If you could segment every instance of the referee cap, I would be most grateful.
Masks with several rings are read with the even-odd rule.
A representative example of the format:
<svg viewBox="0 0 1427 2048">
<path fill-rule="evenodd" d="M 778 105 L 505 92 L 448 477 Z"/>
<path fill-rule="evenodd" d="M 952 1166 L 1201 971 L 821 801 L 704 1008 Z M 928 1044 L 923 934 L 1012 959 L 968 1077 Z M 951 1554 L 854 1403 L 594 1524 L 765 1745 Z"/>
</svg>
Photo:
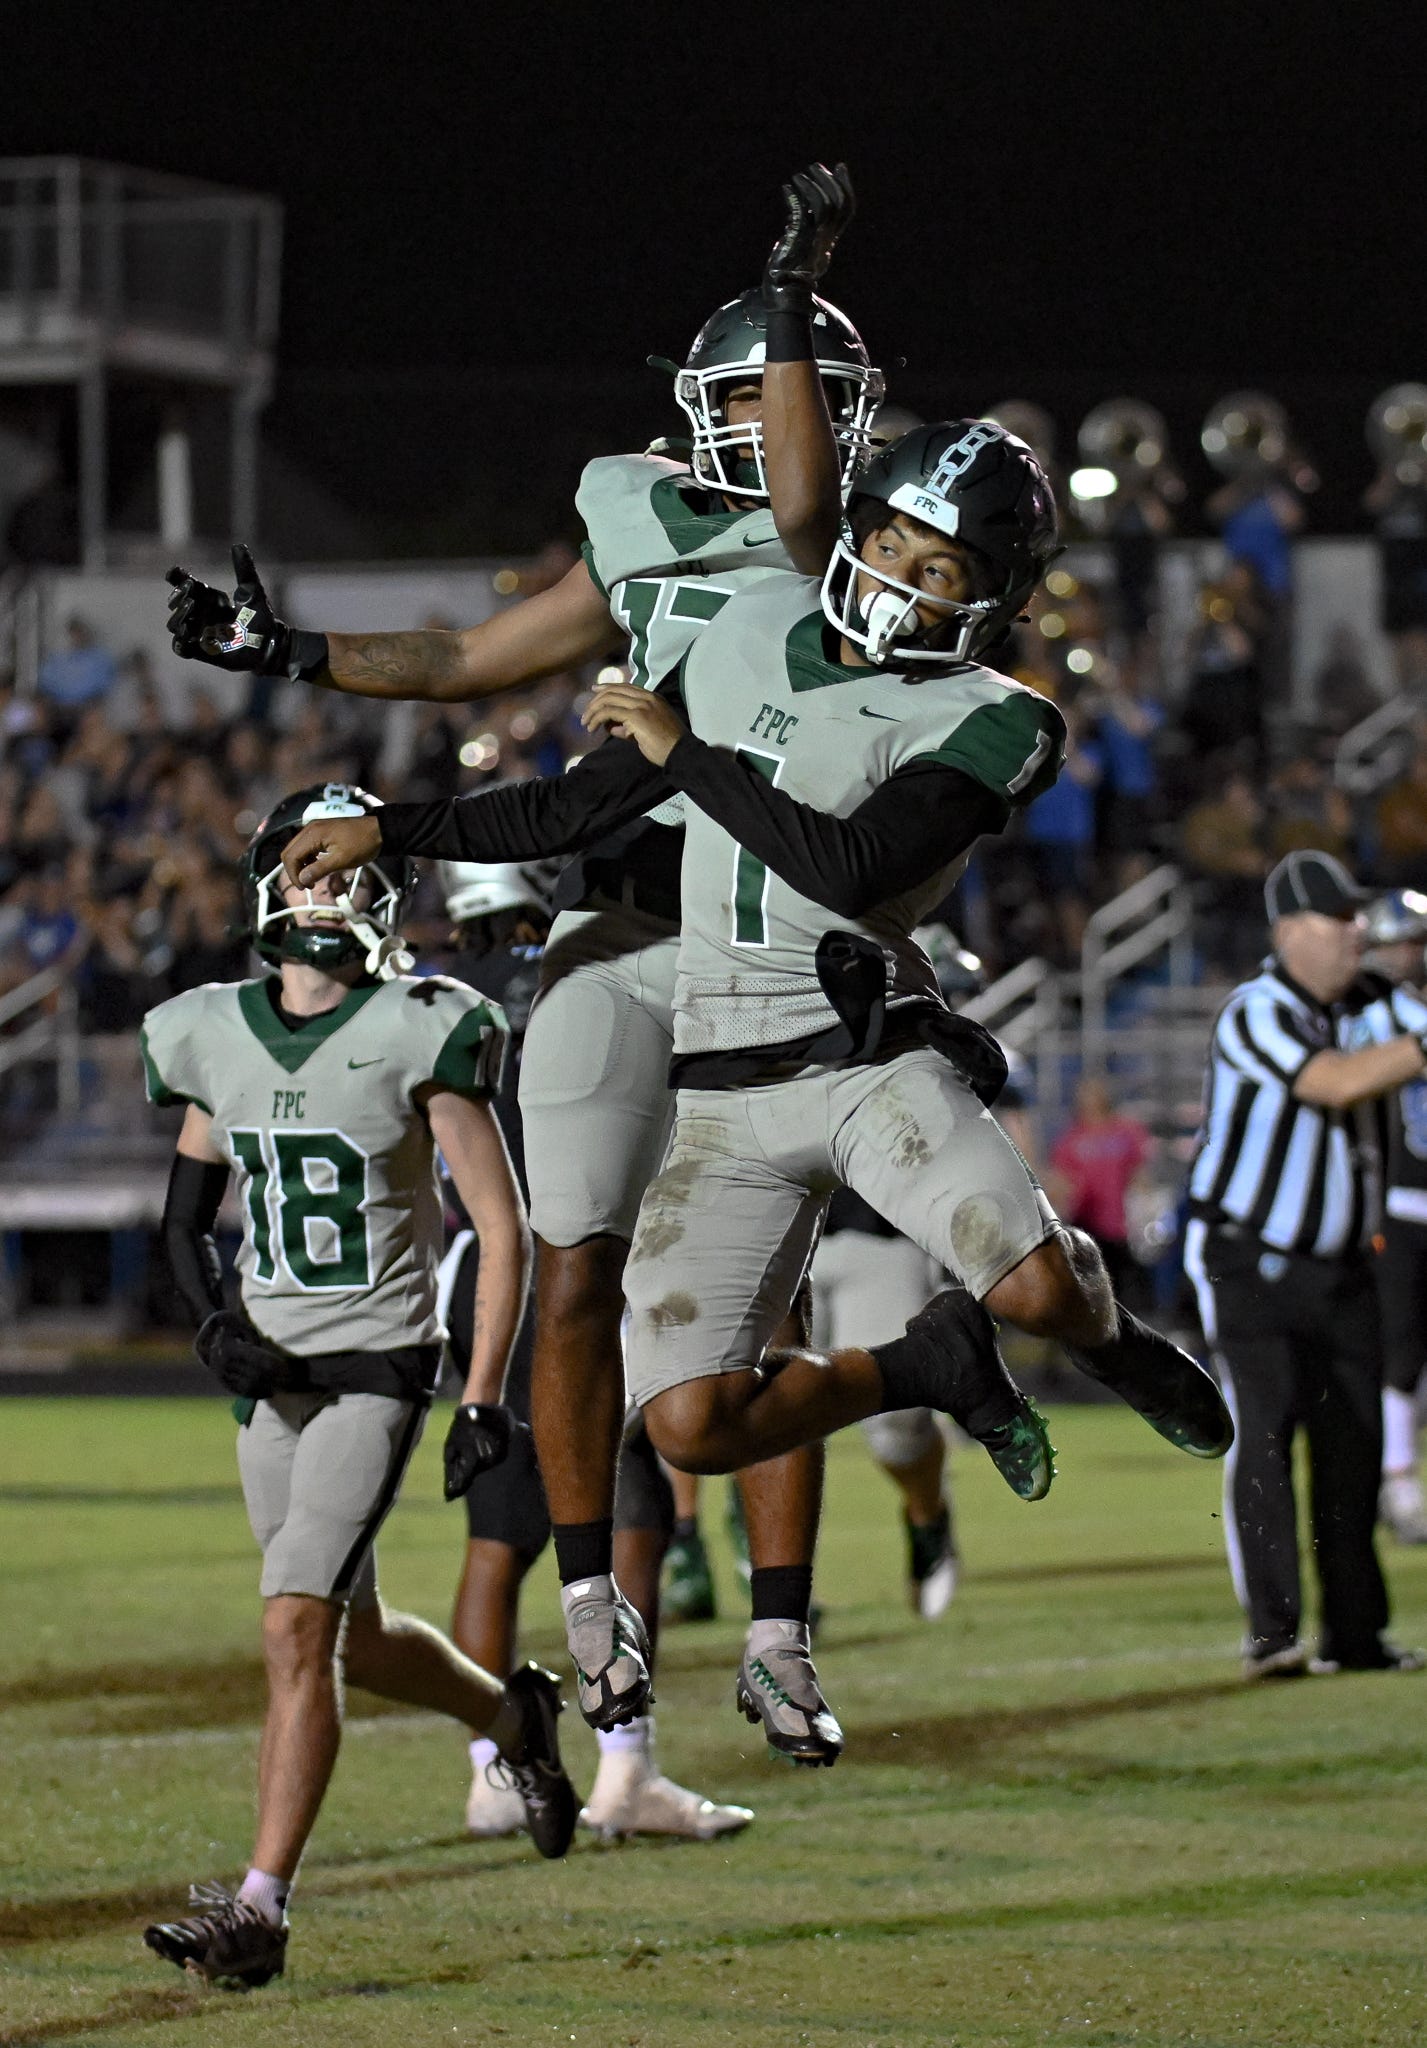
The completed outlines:
<svg viewBox="0 0 1427 2048">
<path fill-rule="evenodd" d="M 1297 849 L 1286 855 L 1271 871 L 1265 883 L 1265 903 L 1269 923 L 1307 911 L 1339 918 L 1355 914 L 1371 893 L 1359 887 L 1339 860 L 1321 850 Z"/>
</svg>

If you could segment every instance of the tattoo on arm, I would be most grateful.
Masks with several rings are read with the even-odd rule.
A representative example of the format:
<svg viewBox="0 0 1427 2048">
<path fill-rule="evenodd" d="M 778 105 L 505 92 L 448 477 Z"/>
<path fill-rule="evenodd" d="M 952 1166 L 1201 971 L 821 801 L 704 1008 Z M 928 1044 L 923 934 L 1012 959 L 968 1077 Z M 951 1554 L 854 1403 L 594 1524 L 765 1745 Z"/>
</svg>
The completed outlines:
<svg viewBox="0 0 1427 2048">
<path fill-rule="evenodd" d="M 336 685 L 362 694 L 440 698 L 455 694 L 463 676 L 463 656 L 459 634 L 432 630 L 362 635 L 329 635 L 329 671 Z"/>
</svg>

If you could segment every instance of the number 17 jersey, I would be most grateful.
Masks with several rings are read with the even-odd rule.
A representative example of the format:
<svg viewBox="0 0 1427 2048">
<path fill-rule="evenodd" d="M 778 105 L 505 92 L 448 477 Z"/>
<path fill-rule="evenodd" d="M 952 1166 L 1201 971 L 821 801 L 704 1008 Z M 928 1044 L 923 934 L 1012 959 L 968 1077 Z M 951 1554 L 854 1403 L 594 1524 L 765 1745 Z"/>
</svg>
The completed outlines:
<svg viewBox="0 0 1427 2048">
<path fill-rule="evenodd" d="M 435 1275 L 442 1249 L 443 1221 L 430 1128 L 412 1096 L 425 1083 L 481 1100 L 497 1085 L 508 1036 L 502 1011 L 469 988 L 440 976 L 403 978 L 352 988 L 335 1009 L 290 1030 L 272 1005 L 273 979 L 197 987 L 157 1007 L 145 1018 L 141 1040 L 149 1099 L 159 1105 L 190 1101 L 212 1116 L 212 1139 L 236 1173 L 243 1232 L 238 1264 L 244 1308 L 257 1329 L 297 1356 L 390 1350 L 439 1341 Z"/>
</svg>

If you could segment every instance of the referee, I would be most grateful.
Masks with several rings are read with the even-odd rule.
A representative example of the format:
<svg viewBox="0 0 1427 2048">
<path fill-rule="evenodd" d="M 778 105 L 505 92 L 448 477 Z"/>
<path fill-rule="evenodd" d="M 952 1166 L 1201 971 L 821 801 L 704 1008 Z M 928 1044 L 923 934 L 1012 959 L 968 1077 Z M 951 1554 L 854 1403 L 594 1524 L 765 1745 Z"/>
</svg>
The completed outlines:
<svg viewBox="0 0 1427 2048">
<path fill-rule="evenodd" d="M 1350 1051 L 1351 1019 L 1341 1004 L 1358 973 L 1362 947 L 1360 907 L 1367 898 L 1337 861 L 1320 851 L 1298 850 L 1274 867 L 1264 888 L 1274 950 L 1257 975 L 1232 991 L 1214 1027 L 1203 1129 L 1191 1173 L 1186 1266 L 1196 1286 L 1206 1338 L 1214 1348 L 1237 1432 L 1226 1470 L 1226 1536 L 1234 1587 L 1247 1619 L 1245 1677 L 1296 1677 L 1307 1670 L 1418 1670 L 1423 1660 L 1386 1642 L 1387 1594 L 1373 1543 L 1380 1466 L 1382 1345 L 1369 1246 L 1380 1223 L 1385 1096 L 1427 1070 L 1423 1043 L 1409 1032 Z M 1300 1424 L 1306 1431 L 1312 1474 L 1313 1541 L 1322 1605 L 1320 1651 L 1310 1666 L 1299 1636 L 1302 1606 L 1292 1463 L 1293 1438 Z"/>
</svg>

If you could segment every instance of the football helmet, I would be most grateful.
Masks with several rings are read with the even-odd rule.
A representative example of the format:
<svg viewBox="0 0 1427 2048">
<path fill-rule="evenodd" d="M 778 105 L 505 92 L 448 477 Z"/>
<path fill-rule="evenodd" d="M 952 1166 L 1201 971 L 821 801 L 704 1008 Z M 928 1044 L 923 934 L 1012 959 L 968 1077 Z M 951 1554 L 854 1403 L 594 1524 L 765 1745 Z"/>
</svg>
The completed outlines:
<svg viewBox="0 0 1427 2048">
<path fill-rule="evenodd" d="M 1364 913 L 1364 939 L 1368 946 L 1386 946 L 1415 941 L 1427 941 L 1427 894 L 1404 889 L 1387 892 L 1369 904 Z"/>
<path fill-rule="evenodd" d="M 759 423 L 730 424 L 725 414 L 729 389 L 740 383 L 761 380 L 765 360 L 767 315 L 759 290 L 753 289 L 719 307 L 701 327 L 683 367 L 675 372 L 675 397 L 693 427 L 691 466 L 702 483 L 742 499 L 765 501 L 769 495 Z M 884 394 L 883 374 L 872 366 L 856 328 L 838 309 L 816 295 L 813 300 L 812 337 L 818 370 L 822 376 L 834 432 L 842 452 L 842 475 L 845 489 L 871 445 L 870 422 Z"/>
<path fill-rule="evenodd" d="M 485 863 L 439 860 L 435 867 L 449 917 L 456 926 L 509 909 L 531 908 L 548 916 L 552 913 L 554 892 L 560 864 L 554 861 L 536 861 L 521 863 Z"/>
<path fill-rule="evenodd" d="M 354 784 L 332 783 L 309 786 L 281 800 L 256 830 L 244 854 L 241 869 L 244 905 L 251 941 L 259 956 L 273 965 L 290 960 L 326 969 L 363 960 L 369 973 L 388 980 L 412 968 L 413 956 L 399 945 L 398 930 L 416 885 L 415 864 L 407 855 L 366 863 L 347 879 L 346 892 L 333 903 L 313 903 L 310 890 L 296 904 L 286 901 L 288 878 L 280 860 L 285 847 L 300 827 L 317 819 L 358 816 L 380 808 L 379 800 Z M 359 909 L 352 898 L 363 880 L 371 891 L 371 904 Z M 296 913 L 306 909 L 312 921 L 299 925 Z"/>
<path fill-rule="evenodd" d="M 823 582 L 822 605 L 827 618 L 876 665 L 933 664 L 944 666 L 967 662 L 997 639 L 1021 611 L 1059 549 L 1055 500 L 1044 470 L 1028 445 L 992 422 L 965 419 L 912 429 L 873 455 L 853 484 L 841 533 Z M 899 511 L 965 545 L 979 573 L 982 593 L 964 601 L 934 600 L 946 620 L 925 628 L 919 621 L 916 605 L 929 603 L 925 593 L 861 560 L 861 546 Z"/>
</svg>

